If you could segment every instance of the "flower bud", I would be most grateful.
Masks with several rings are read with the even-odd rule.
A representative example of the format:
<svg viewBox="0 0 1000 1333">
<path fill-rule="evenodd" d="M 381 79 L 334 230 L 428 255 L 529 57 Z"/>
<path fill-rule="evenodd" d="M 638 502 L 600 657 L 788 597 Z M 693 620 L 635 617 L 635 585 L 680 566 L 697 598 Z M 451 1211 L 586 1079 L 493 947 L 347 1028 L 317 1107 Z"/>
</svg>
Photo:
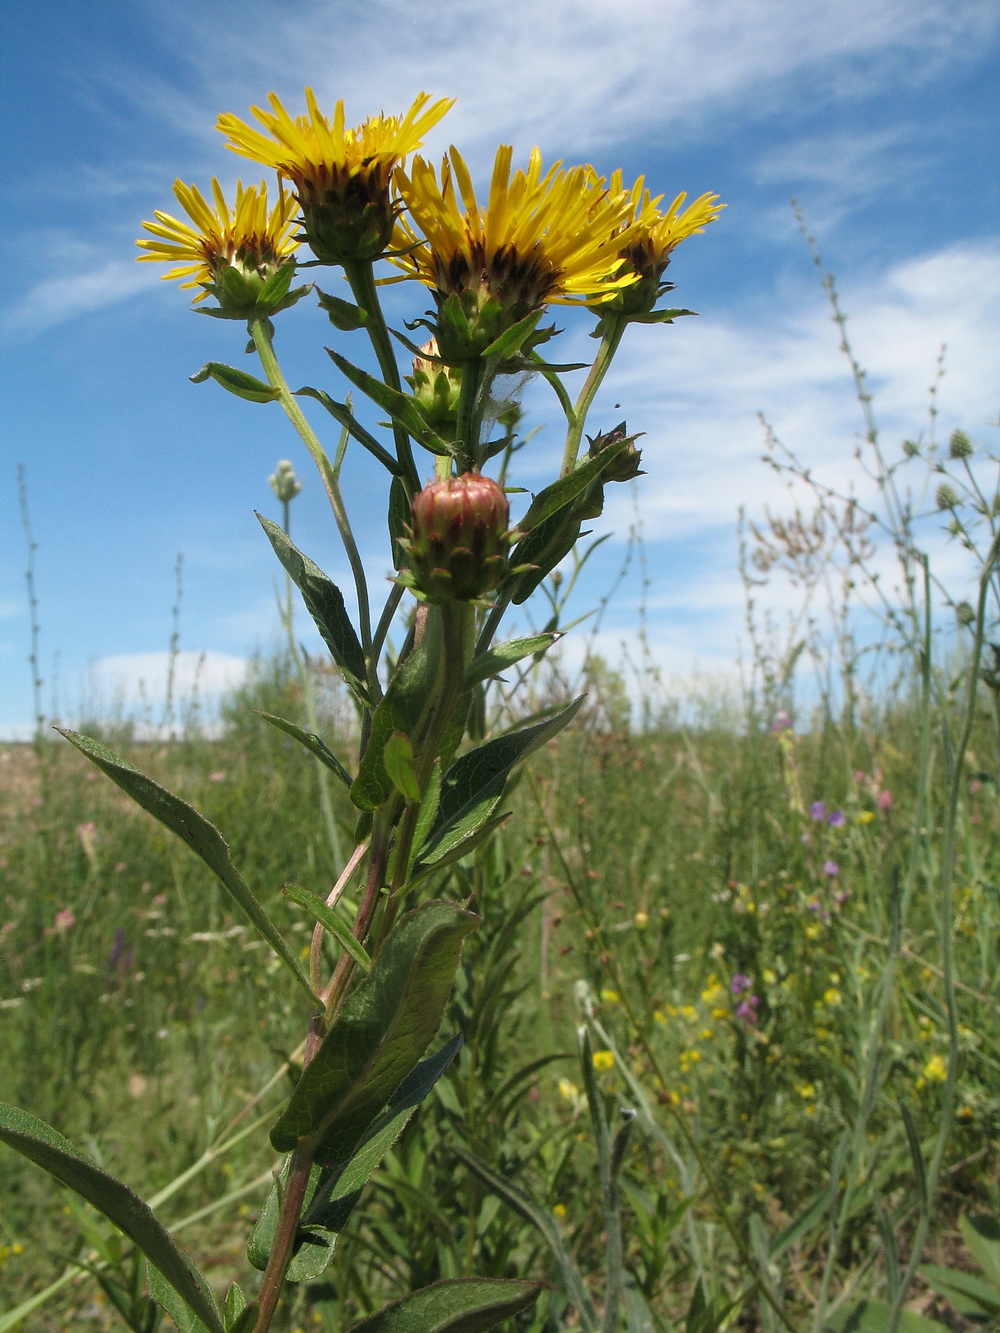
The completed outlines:
<svg viewBox="0 0 1000 1333">
<path fill-rule="evenodd" d="M 974 450 L 972 442 L 966 432 L 957 429 L 952 432 L 949 443 L 949 456 L 953 459 L 965 459 L 972 455 Z"/>
<path fill-rule="evenodd" d="M 428 600 L 438 602 L 475 600 L 496 589 L 507 569 L 509 543 L 509 503 L 501 485 L 475 471 L 429 483 L 415 497 L 412 504 L 410 536 L 399 540 L 408 556 L 407 583 Z"/>
<path fill-rule="evenodd" d="M 953 488 L 945 482 L 937 488 L 935 499 L 936 507 L 940 510 L 953 510 L 959 501 L 959 497 Z"/>
<path fill-rule="evenodd" d="M 269 485 L 279 501 L 287 504 L 301 492 L 302 486 L 296 475 L 292 463 L 286 459 L 282 459 L 277 464 L 275 473 L 269 476 Z"/>
<path fill-rule="evenodd" d="M 590 458 L 596 458 L 604 451 L 617 445 L 624 441 L 624 446 L 602 477 L 604 481 L 625 482 L 643 473 L 640 468 L 641 458 L 641 451 L 635 447 L 634 441 L 639 438 L 641 433 L 629 437 L 626 433 L 626 424 L 624 421 L 607 433 L 602 433 L 593 438 L 588 437 L 589 452 Z"/>
<path fill-rule="evenodd" d="M 443 438 L 452 438 L 457 417 L 461 386 L 461 370 L 445 365 L 440 361 L 437 340 L 432 338 L 420 349 L 425 355 L 414 358 L 412 376 L 407 377 L 416 404 L 425 421 Z"/>
</svg>

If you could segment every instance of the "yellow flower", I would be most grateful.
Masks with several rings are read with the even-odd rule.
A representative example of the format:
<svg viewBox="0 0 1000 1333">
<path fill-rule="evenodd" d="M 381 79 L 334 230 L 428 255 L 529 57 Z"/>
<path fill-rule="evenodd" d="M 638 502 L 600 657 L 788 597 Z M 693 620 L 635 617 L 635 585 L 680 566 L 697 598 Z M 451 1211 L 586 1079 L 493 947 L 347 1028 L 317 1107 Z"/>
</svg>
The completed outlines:
<svg viewBox="0 0 1000 1333">
<path fill-rule="evenodd" d="M 213 209 L 195 186 L 175 180 L 174 193 L 194 226 L 157 209 L 154 221 L 141 224 L 156 239 L 136 241 L 147 253 L 137 257 L 138 261 L 168 262 L 177 265 L 163 275 L 165 279 L 186 278 L 181 288 L 202 288 L 194 304 L 213 294 L 224 308 L 235 311 L 253 307 L 265 284 L 286 267 L 290 282 L 291 260 L 299 242 L 292 236 L 296 211 L 295 201 L 282 190 L 269 212 L 266 185 L 245 187 L 237 181 L 235 206 L 231 211 L 217 179 L 212 178 Z M 281 296 L 287 294 L 287 281 Z"/>
<path fill-rule="evenodd" d="M 859 813 L 855 818 L 855 822 L 860 825 L 865 825 L 874 821 L 874 812 L 866 810 Z"/>
<path fill-rule="evenodd" d="M 312 88 L 304 89 L 308 115 L 292 118 L 274 92 L 268 95 L 271 111 L 252 106 L 252 113 L 269 134 L 264 134 L 230 113 L 221 115 L 216 127 L 229 137 L 230 150 L 276 170 L 291 182 L 305 216 L 305 235 L 316 257 L 324 263 L 372 260 L 383 253 L 391 237 L 396 210 L 389 198 L 390 177 L 401 161 L 422 144 L 424 136 L 448 111 L 455 99 L 441 99 L 428 107 L 429 95 L 421 92 L 404 116 L 375 115 L 356 128 L 346 128 L 343 100 L 337 102 L 331 122 L 320 111 Z"/>
<path fill-rule="evenodd" d="M 561 1218 L 565 1216 L 567 1211 L 566 1206 L 561 1203 L 556 1203 L 553 1207 L 552 1211 L 556 1217 Z"/>
<path fill-rule="evenodd" d="M 923 1079 L 927 1082 L 943 1083 L 947 1077 L 947 1064 L 942 1054 L 936 1054 L 931 1056 L 924 1066 L 922 1071 Z"/>
<path fill-rule="evenodd" d="M 613 1052 L 606 1049 L 593 1052 L 592 1061 L 594 1069 L 601 1072 L 605 1072 L 614 1068 L 615 1060 Z"/>
<path fill-rule="evenodd" d="M 717 194 L 705 193 L 684 209 L 687 193 L 679 193 L 664 214 L 659 207 L 663 195 L 652 198 L 641 176 L 629 192 L 630 210 L 621 228 L 619 253 L 626 266 L 626 271 L 634 274 L 639 280 L 615 297 L 610 308 L 630 316 L 641 316 L 651 312 L 658 298 L 673 285 L 660 281 L 673 252 L 686 237 L 702 232 L 717 217 L 725 206 L 719 203 Z M 617 171 L 612 175 L 610 188 L 613 194 L 623 190 L 622 173 Z"/>
<path fill-rule="evenodd" d="M 574 1101 L 579 1095 L 577 1087 L 568 1079 L 564 1077 L 559 1080 L 558 1089 L 559 1096 L 565 1100 L 570 1101 Z"/>
<path fill-rule="evenodd" d="M 842 1000 L 841 992 L 835 987 L 829 987 L 823 992 L 823 1003 L 832 1007 L 840 1004 Z"/>
<path fill-rule="evenodd" d="M 553 303 L 590 303 L 613 297 L 620 288 L 635 281 L 635 274 L 621 275 L 621 233 L 628 237 L 629 196 L 621 190 L 609 192 L 591 167 L 564 169 L 558 161 L 543 174 L 541 152 L 533 148 L 527 170 L 511 172 L 512 148 L 506 144 L 497 150 L 486 207 L 478 202 L 466 164 L 454 147 L 442 163 L 440 184 L 430 163 L 417 156 L 408 175 L 400 169 L 393 180 L 410 217 L 399 220 L 395 237 L 397 266 L 430 287 L 447 319 L 439 321 L 437 335 L 445 360 L 467 360 L 478 356 L 507 329 Z"/>
<path fill-rule="evenodd" d="M 806 1100 L 814 1099 L 816 1095 L 816 1090 L 813 1084 L 808 1082 L 796 1086 L 795 1089 L 799 1096 Z"/>
<path fill-rule="evenodd" d="M 619 1002 L 620 998 L 618 994 L 615 990 L 608 988 L 603 988 L 600 993 L 600 997 L 602 1002 L 610 1004 L 614 1004 Z"/>
</svg>

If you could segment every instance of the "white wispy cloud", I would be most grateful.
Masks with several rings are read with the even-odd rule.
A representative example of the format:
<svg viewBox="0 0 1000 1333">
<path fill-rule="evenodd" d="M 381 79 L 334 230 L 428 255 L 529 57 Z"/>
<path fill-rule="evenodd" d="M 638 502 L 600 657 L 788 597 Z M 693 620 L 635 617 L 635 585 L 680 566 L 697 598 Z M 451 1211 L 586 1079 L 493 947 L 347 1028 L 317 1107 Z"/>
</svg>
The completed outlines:
<svg viewBox="0 0 1000 1333">
<path fill-rule="evenodd" d="M 114 654 L 99 658 L 90 665 L 90 682 L 92 691 L 99 699 L 110 700 L 128 709 L 144 706 L 156 709 L 165 706 L 170 688 L 177 705 L 196 699 L 211 706 L 222 695 L 240 685 L 246 677 L 249 661 L 244 657 L 213 651 L 181 651 L 175 654 L 163 651 Z"/>
</svg>

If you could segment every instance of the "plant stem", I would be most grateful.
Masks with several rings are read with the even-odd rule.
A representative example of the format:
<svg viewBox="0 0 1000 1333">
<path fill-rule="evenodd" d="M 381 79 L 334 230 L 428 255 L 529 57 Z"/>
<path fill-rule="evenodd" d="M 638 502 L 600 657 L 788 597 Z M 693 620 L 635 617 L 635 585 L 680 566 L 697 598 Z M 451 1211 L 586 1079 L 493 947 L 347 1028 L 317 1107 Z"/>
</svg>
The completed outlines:
<svg viewBox="0 0 1000 1333">
<path fill-rule="evenodd" d="M 276 1310 L 286 1272 L 291 1259 L 296 1234 L 308 1184 L 313 1158 L 313 1146 L 300 1145 L 291 1156 L 273 1243 L 258 1296 L 259 1312 L 253 1333 L 268 1333 Z"/>
<path fill-rule="evenodd" d="M 399 371 L 390 336 L 381 307 L 371 261 L 344 264 L 345 274 L 357 303 L 367 317 L 364 325 L 375 353 L 384 382 L 391 388 L 401 390 Z M 397 459 L 404 469 L 403 480 L 410 500 L 420 487 L 419 478 L 407 432 L 395 420 L 392 425 Z"/>
<path fill-rule="evenodd" d="M 609 314 L 604 317 L 605 329 L 599 348 L 584 385 L 570 416 L 565 448 L 560 474 L 563 478 L 574 469 L 577 461 L 587 416 L 592 403 L 623 337 L 628 321 L 623 317 Z"/>
</svg>

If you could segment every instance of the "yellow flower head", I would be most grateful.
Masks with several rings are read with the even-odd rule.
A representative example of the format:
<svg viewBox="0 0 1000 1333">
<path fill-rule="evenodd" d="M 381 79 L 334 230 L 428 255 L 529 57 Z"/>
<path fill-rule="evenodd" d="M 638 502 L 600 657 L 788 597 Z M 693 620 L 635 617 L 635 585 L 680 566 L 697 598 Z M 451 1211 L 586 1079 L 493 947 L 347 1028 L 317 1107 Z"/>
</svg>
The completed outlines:
<svg viewBox="0 0 1000 1333">
<path fill-rule="evenodd" d="M 629 211 L 620 229 L 619 253 L 627 272 L 638 279 L 616 297 L 612 309 L 631 316 L 649 314 L 658 298 L 673 285 L 660 281 L 673 252 L 686 237 L 702 232 L 708 224 L 715 220 L 725 205 L 718 202 L 718 196 L 706 192 L 685 208 L 686 192 L 679 193 L 664 214 L 659 207 L 663 196 L 652 198 L 641 176 L 629 192 Z M 622 173 L 617 171 L 612 175 L 610 188 L 613 195 L 623 192 Z"/>
<path fill-rule="evenodd" d="M 421 92 L 404 116 L 375 115 L 356 128 L 346 128 L 343 100 L 337 102 L 331 122 L 320 111 L 312 88 L 305 88 L 308 115 L 292 118 L 274 92 L 269 94 L 270 111 L 254 106 L 251 112 L 269 133 L 262 133 L 229 112 L 220 116 L 216 127 L 229 137 L 229 149 L 273 169 L 291 182 L 305 217 L 305 236 L 317 258 L 326 264 L 373 260 L 383 253 L 392 234 L 396 211 L 389 198 L 390 177 L 401 161 L 422 144 L 423 137 L 446 113 L 455 99 L 441 99 L 428 107 L 429 95 Z"/>
<path fill-rule="evenodd" d="M 594 1069 L 600 1072 L 605 1072 L 614 1068 L 615 1060 L 613 1051 L 606 1049 L 593 1052 L 592 1061 Z"/>
<path fill-rule="evenodd" d="M 176 264 L 164 275 L 164 279 L 185 278 L 181 288 L 202 288 L 194 304 L 214 294 L 223 308 L 238 314 L 249 313 L 265 285 L 286 268 L 289 282 L 293 266 L 290 262 L 299 242 L 293 237 L 296 202 L 282 190 L 269 212 L 266 185 L 245 188 L 237 181 L 235 206 L 231 211 L 217 179 L 212 178 L 213 208 L 196 187 L 176 180 L 173 192 L 192 222 L 187 223 L 156 209 L 154 221 L 141 224 L 155 239 L 140 239 L 136 244 L 147 252 L 136 259 Z M 282 298 L 287 292 L 288 282 L 283 282 Z"/>
<path fill-rule="evenodd" d="M 432 289 L 441 313 L 437 334 L 445 359 L 465 360 L 478 355 L 507 329 L 553 303 L 592 302 L 610 298 L 635 276 L 621 277 L 620 231 L 626 228 L 630 202 L 628 194 L 608 190 L 592 168 L 580 167 L 564 170 L 558 161 L 543 174 L 540 150 L 532 149 L 527 170 L 511 172 L 512 147 L 504 145 L 497 150 L 486 207 L 478 203 L 466 163 L 454 147 L 442 162 L 440 184 L 431 165 L 417 156 L 409 175 L 399 170 L 394 181 L 409 215 L 396 225 L 397 265 Z"/>
</svg>

